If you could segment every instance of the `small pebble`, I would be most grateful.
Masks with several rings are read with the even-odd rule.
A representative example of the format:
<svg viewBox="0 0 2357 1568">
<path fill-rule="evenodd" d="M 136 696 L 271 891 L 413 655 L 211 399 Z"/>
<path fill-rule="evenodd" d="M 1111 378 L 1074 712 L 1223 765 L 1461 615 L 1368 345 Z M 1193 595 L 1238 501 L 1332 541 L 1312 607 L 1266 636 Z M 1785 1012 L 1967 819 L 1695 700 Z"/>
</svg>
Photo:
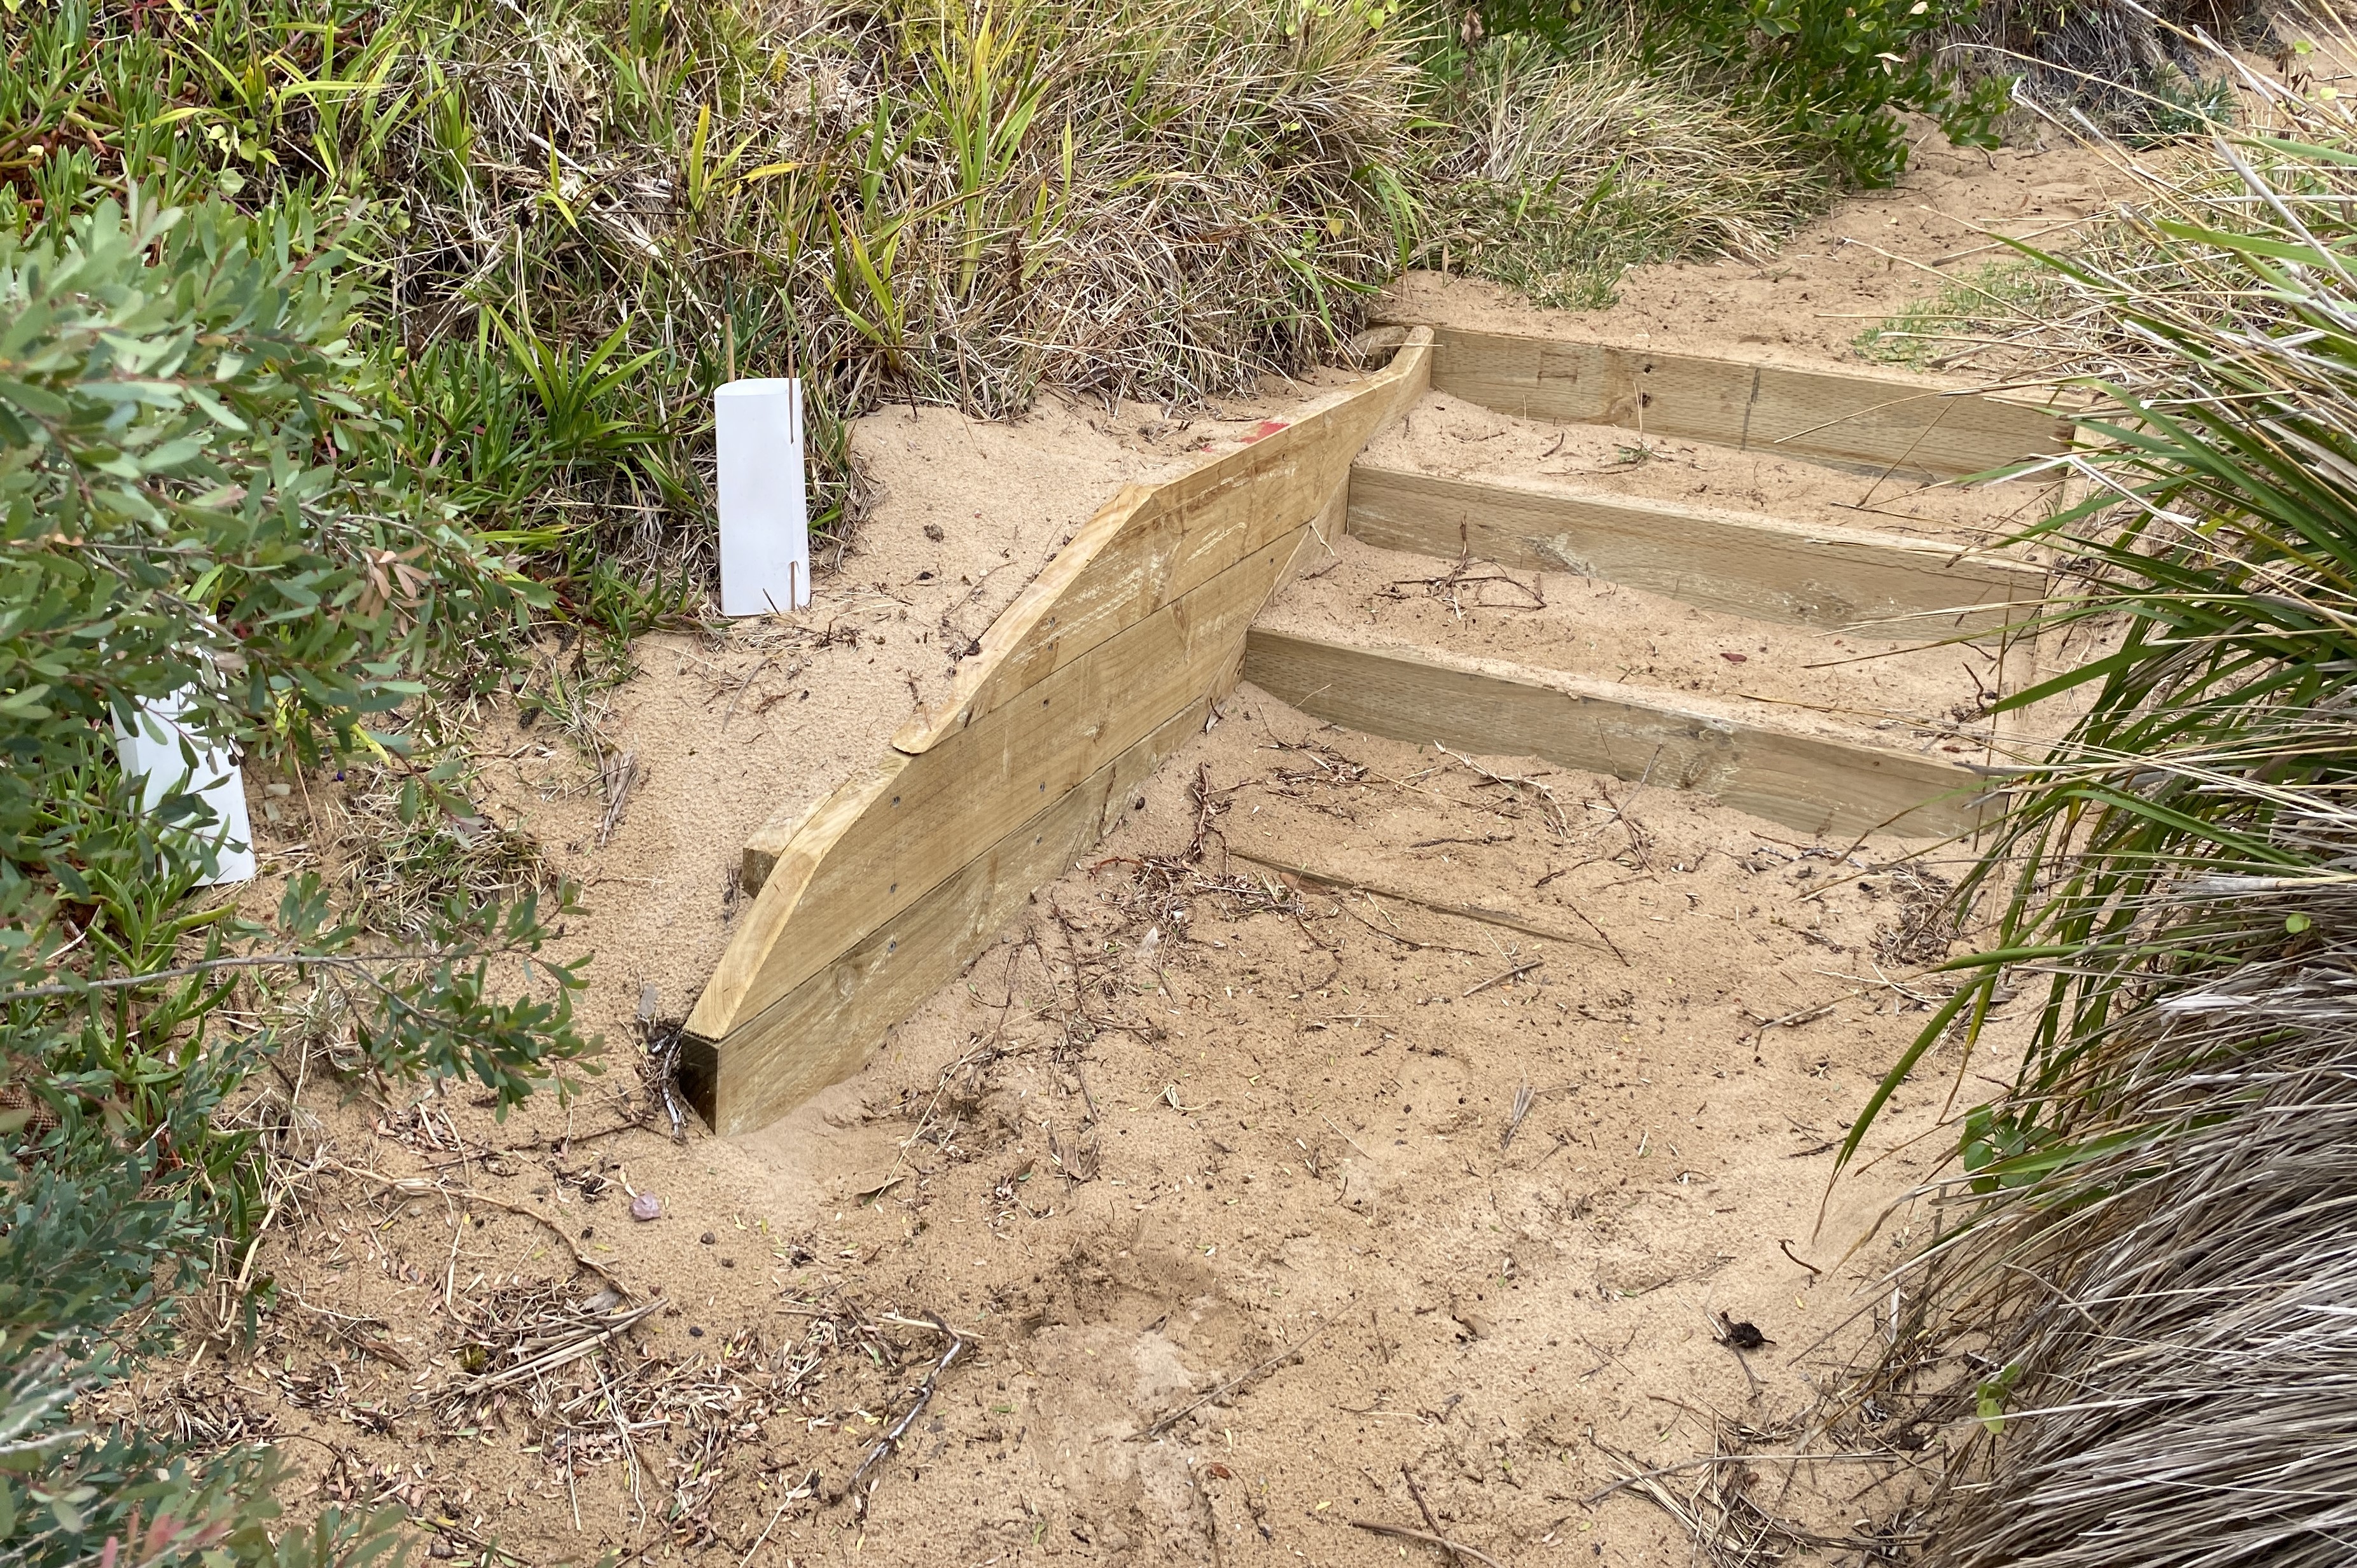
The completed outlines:
<svg viewBox="0 0 2357 1568">
<path fill-rule="evenodd" d="M 688 1330 L 690 1337 L 700 1338 L 704 1337 L 705 1331 L 699 1326 L 691 1326 Z"/>
<path fill-rule="evenodd" d="M 634 1219 L 641 1221 L 651 1221 L 660 1217 L 662 1211 L 660 1200 L 652 1193 L 640 1193 L 632 1199 L 630 1211 Z"/>
<path fill-rule="evenodd" d="M 714 1232 L 708 1231 L 703 1233 L 700 1239 L 701 1243 L 705 1245 L 712 1245 L 716 1243 L 716 1238 Z"/>
</svg>

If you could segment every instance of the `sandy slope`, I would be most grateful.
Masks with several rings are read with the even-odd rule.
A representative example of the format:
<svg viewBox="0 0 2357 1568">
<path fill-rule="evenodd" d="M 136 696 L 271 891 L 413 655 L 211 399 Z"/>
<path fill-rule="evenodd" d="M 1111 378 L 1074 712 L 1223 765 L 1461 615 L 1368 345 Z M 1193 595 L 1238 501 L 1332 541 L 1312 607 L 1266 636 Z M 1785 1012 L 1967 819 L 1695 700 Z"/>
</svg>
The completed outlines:
<svg viewBox="0 0 2357 1568">
<path fill-rule="evenodd" d="M 1917 1218 L 1847 1251 L 1938 1144 L 1903 1149 L 1949 1090 L 1944 1074 L 1910 1089 L 1874 1140 L 1889 1157 L 1826 1198 L 1831 1149 L 1877 1073 L 1919 1025 L 1922 884 L 1897 844 L 1821 844 L 1671 791 L 1480 759 L 1328 732 L 1248 687 L 1151 784 L 1094 865 L 1071 872 L 850 1082 L 751 1138 L 667 1137 L 632 1065 L 631 1017 L 645 984 L 681 1012 L 728 938 L 736 851 L 765 816 L 810 802 L 870 757 L 972 638 L 1123 478 L 1146 477 L 1301 394 L 1278 389 L 1227 423 L 1049 405 L 1012 427 L 889 409 L 857 432 L 883 500 L 812 612 L 705 641 L 649 638 L 601 729 L 641 770 L 608 842 L 585 761 L 560 737 L 494 725 L 481 806 L 537 833 L 588 896 L 567 942 L 596 956 L 587 1012 L 609 1041 L 607 1075 L 500 1125 L 463 1094 L 377 1103 L 307 1075 L 302 1113 L 335 1163 L 264 1241 L 256 1271 L 277 1286 L 258 1352 L 156 1369 L 143 1396 L 215 1435 L 287 1434 L 290 1502 L 402 1500 L 471 1561 L 494 1539 L 518 1562 L 878 1563 L 1371 1563 L 1434 1554 L 1348 1521 L 1426 1529 L 1405 1467 L 1444 1532 L 1505 1562 L 1686 1563 L 1686 1536 L 1634 1489 L 1586 1501 L 1635 1462 L 1672 1465 L 1731 1441 L 1781 1453 L 1832 1359 L 1860 1343 L 1868 1280 Z M 1772 264 L 1650 269 L 1598 317 L 1531 313 L 1475 285 L 1411 278 L 1397 313 L 1836 362 L 1861 325 L 1928 281 L 1886 256 L 1963 257 L 1975 220 L 2034 229 L 2085 209 L 2101 172 L 2077 152 L 1960 154 L 1927 145 L 1909 188 L 1843 205 Z M 1651 645 L 1656 680 L 1787 680 L 1804 701 L 1837 696 L 1795 651 L 1737 668 L 1696 625 L 1641 607 L 1609 624 L 1619 658 Z M 1757 1494 L 1835 1535 L 1905 1485 L 1909 1434 L 1876 1465 L 1760 1468 Z M 574 1251 L 658 1309 L 617 1341 L 533 1377 L 484 1386 L 518 1356 L 588 1343 L 563 1316 L 600 1289 Z M 1275 879 L 1250 854 L 1512 916 L 1512 927 Z M 1640 481 L 1768 490 L 1756 461 L 1681 450 Z M 1323 589 L 1376 615 L 1441 615 L 1430 598 L 1374 599 L 1396 574 L 1364 560 Z M 1893 675 L 1892 710 L 1931 714 L 1954 686 L 1929 669 Z M 1772 1341 L 1740 1357 L 1713 1338 L 1722 1311 Z M 1900 522 L 1943 534 L 1966 519 L 1932 497 Z M 1534 636 L 1520 611 L 1480 610 L 1499 639 Z M 899 1450 L 854 1474 L 929 1391 Z M 1234 1380 L 1234 1391 L 1159 1430 L 1156 1423 Z M 629 1219 L 632 1193 L 658 1195 L 662 1219 Z"/>
</svg>

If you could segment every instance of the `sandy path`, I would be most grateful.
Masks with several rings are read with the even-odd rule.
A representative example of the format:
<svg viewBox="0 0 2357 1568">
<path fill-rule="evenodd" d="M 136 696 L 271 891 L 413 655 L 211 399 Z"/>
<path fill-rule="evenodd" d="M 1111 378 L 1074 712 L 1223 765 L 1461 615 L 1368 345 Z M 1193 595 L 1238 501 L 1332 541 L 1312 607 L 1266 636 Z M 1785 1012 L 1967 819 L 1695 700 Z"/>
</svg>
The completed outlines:
<svg viewBox="0 0 2357 1568">
<path fill-rule="evenodd" d="M 1425 273 L 1409 274 L 1394 290 L 1383 314 L 1395 319 L 1626 343 L 1803 366 L 1865 362 L 1855 339 L 1906 302 L 1934 292 L 1941 278 L 1961 276 L 2012 254 L 1992 237 L 1999 233 L 2067 249 L 2072 229 L 2133 189 L 2101 153 L 2059 142 L 1981 151 L 1950 146 L 1929 127 L 1921 125 L 1909 177 L 1899 188 L 1846 198 L 1793 235 L 1772 260 L 1675 263 L 1637 269 L 1625 280 L 1618 305 L 1601 313 L 1541 310 L 1494 285 Z"/>
<path fill-rule="evenodd" d="M 886 498 L 813 613 L 705 643 L 651 638 L 601 729 L 646 770 L 608 843 L 581 758 L 544 731 L 486 740 L 485 811 L 522 821 L 588 888 L 569 940 L 597 954 L 587 1006 L 612 1068 L 568 1104 L 537 1102 L 502 1127 L 465 1095 L 336 1101 L 323 1071 L 304 1103 L 352 1175 L 330 1176 L 260 1254 L 275 1293 L 257 1356 L 157 1371 L 145 1394 L 223 1434 L 292 1434 L 290 1502 L 401 1500 L 471 1562 L 494 1538 L 520 1562 L 861 1563 L 1370 1563 L 1433 1554 L 1347 1521 L 1424 1528 L 1404 1466 L 1446 1533 L 1505 1562 L 1687 1563 L 1686 1536 L 1632 1489 L 1585 1503 L 1631 1463 L 1676 1464 L 1729 1439 L 1779 1452 L 1869 1302 L 1857 1289 L 1907 1236 L 1902 1215 L 1862 1252 L 1846 1250 L 1937 1146 L 1899 1147 L 1929 1124 L 1957 1064 L 1938 1062 L 1875 1134 L 1888 1158 L 1825 1199 L 1831 1149 L 1876 1074 L 1919 1026 L 1926 884 L 1900 844 L 1821 845 L 1690 797 L 1564 771 L 1506 787 L 1530 767 L 1329 732 L 1248 687 L 1152 782 L 1094 865 L 1070 873 L 852 1080 L 751 1138 L 670 1140 L 630 1066 L 630 1015 L 645 983 L 680 1010 L 727 940 L 736 851 L 770 812 L 805 805 L 869 757 L 961 650 L 1114 487 L 1288 402 L 1276 395 L 1221 425 L 1050 406 L 1011 428 L 888 410 L 857 435 Z M 1865 317 L 1928 285 L 1879 252 L 1940 256 L 1978 243 L 1956 215 L 2060 221 L 2097 177 L 2078 153 L 1957 155 L 1929 147 L 1908 189 L 1841 206 L 1774 264 L 1649 269 L 1605 316 L 1532 313 L 1476 286 L 1411 278 L 1400 308 L 1427 317 L 1837 361 Z M 1809 671 L 1816 633 L 1762 650 L 1680 607 L 1548 578 L 1551 619 L 1478 607 L 1466 621 L 1523 655 L 1644 662 L 1647 683 L 1857 705 L 1856 678 Z M 1802 493 L 1826 516 L 1948 536 L 1973 519 L 1953 497 L 1857 496 L 1857 484 L 1671 444 L 1630 483 L 1720 504 Z M 1380 597 L 1398 568 L 1363 551 L 1304 592 L 1425 636 L 1456 612 L 1432 596 Z M 1921 1434 L 1884 1434 L 1895 1458 L 1807 1470 L 1784 1507 L 1841 1535 Z M 605 1310 L 575 1251 L 660 1307 L 614 1345 L 503 1383 L 518 1345 L 585 1346 Z M 1869 700 L 1921 718 L 1970 684 L 1897 662 Z M 1487 420 L 1516 463 L 1541 432 L 1436 402 L 1435 430 L 1401 433 L 1404 462 L 1453 461 L 1413 446 Z M 1313 864 L 1376 895 L 1287 886 L 1243 855 Z M 1713 1337 L 1721 1311 L 1772 1340 L 1741 1359 Z M 1514 925 L 1433 912 L 1435 903 L 1503 910 Z M 967 1338 L 944 1369 L 932 1315 Z M 1158 1431 L 1157 1422 L 1238 1379 L 1233 1391 Z M 631 1192 L 659 1195 L 662 1219 L 627 1219 Z"/>
</svg>

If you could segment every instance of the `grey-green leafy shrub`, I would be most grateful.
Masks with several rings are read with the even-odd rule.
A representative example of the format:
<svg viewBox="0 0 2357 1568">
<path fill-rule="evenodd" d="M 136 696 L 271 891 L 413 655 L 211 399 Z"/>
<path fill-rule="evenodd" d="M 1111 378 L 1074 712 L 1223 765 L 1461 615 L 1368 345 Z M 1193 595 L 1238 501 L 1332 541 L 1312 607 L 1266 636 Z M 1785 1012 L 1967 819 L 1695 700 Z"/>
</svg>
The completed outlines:
<svg viewBox="0 0 2357 1568">
<path fill-rule="evenodd" d="M 156 1435 L 76 1430 L 74 1400 L 168 1337 L 175 1295 L 224 1237 L 252 1226 L 257 1180 L 250 1141 L 216 1124 L 216 1112 L 272 1047 L 270 1034 L 228 1027 L 221 1008 L 252 969 L 287 970 L 342 988 L 352 1005 L 360 1067 L 393 1078 L 471 1076 L 509 1106 L 588 1050 L 570 1017 L 577 971 L 536 957 L 548 935 L 537 903 L 451 900 L 401 950 L 371 949 L 311 875 L 290 880 L 267 920 L 204 888 L 209 818 L 185 793 L 146 811 L 115 760 L 115 729 L 154 699 L 185 693 L 183 722 L 199 740 L 294 768 L 363 755 L 409 770 L 408 810 L 438 811 L 446 792 L 427 758 L 407 757 L 399 710 L 534 591 L 389 464 L 365 365 L 349 339 L 358 306 L 340 252 L 298 205 L 252 218 L 214 203 L 182 211 L 138 202 L 106 203 L 33 241 L 0 232 L 0 1562 L 361 1562 L 378 1533 L 333 1518 L 273 1544 L 258 1455 L 185 1462 Z M 493 961 L 533 978 L 522 993 L 490 978 Z"/>
</svg>

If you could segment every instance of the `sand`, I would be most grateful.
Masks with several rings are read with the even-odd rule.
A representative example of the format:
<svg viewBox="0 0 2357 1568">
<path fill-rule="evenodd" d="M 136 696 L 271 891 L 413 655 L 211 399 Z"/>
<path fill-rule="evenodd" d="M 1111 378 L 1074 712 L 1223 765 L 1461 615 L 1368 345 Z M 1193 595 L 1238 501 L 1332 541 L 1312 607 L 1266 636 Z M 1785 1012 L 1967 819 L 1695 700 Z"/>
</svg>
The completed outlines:
<svg viewBox="0 0 2357 1568">
<path fill-rule="evenodd" d="M 1449 1533 L 1503 1560 L 1682 1561 L 1677 1530 L 1626 1492 L 1591 1509 L 1580 1501 L 1631 1468 L 1705 1455 L 1739 1426 L 1780 1442 L 1842 1350 L 1859 1286 L 1913 1233 L 1905 1218 L 1855 1257 L 1844 1253 L 1887 1197 L 1927 1169 L 1928 1149 L 1900 1150 L 1819 1216 L 1834 1144 L 1872 1078 L 1922 1019 L 1900 949 L 1921 896 L 1892 844 L 1847 856 L 1676 793 L 1560 773 L 1515 789 L 1429 750 L 1329 732 L 1244 687 L 1086 866 L 1041 891 L 1028 918 L 898 1032 L 867 1071 L 764 1133 L 732 1143 L 628 1124 L 627 1072 L 499 1127 L 461 1092 L 377 1110 L 313 1091 L 334 1158 L 418 1182 L 411 1198 L 368 1176 L 328 1175 L 267 1256 L 278 1298 L 259 1358 L 181 1380 L 177 1397 L 206 1410 L 241 1397 L 285 1434 L 300 1483 L 367 1498 L 403 1486 L 456 1542 L 495 1538 L 524 1562 L 578 1561 L 671 1541 L 684 1561 L 742 1561 L 783 1496 L 817 1473 L 755 1561 L 1367 1563 L 1381 1546 L 1347 1519 L 1415 1526 L 1405 1466 Z M 547 1299 L 513 1285 L 562 1278 L 567 1244 L 660 1306 L 620 1350 L 482 1401 L 459 1396 Z M 1434 903 L 1478 903 L 1562 938 L 1438 914 L 1404 897 L 1293 890 L 1241 856 L 1274 853 Z M 846 1497 L 846 1482 L 944 1348 L 931 1316 L 973 1339 L 936 1383 L 916 1436 Z M 1299 1355 L 1148 1440 L 1142 1430 L 1291 1348 Z M 1185 852 L 1209 804 L 1204 859 L 1175 880 L 1134 877 L 1138 860 Z M 1905 1091 L 1877 1152 L 1920 1130 L 1944 1081 Z M 609 1385 L 636 1423 L 640 1478 L 598 1427 Z M 1721 1311 L 1772 1340 L 1739 1360 L 1713 1336 Z M 633 1193 L 658 1195 L 662 1219 L 625 1218 Z M 1901 1463 L 1839 1477 L 1846 1494 Z"/>
<path fill-rule="evenodd" d="M 1925 1221 L 1885 1208 L 1932 1167 L 1941 1105 L 2003 1066 L 1936 1052 L 1867 1140 L 1870 1164 L 1830 1187 L 1834 1151 L 1877 1076 L 1923 1023 L 1936 867 L 1900 843 L 1824 844 L 1678 792 L 1329 731 L 1247 685 L 1149 784 L 1111 838 L 890 1036 L 865 1071 L 759 1134 L 675 1139 L 640 1077 L 632 1018 L 645 985 L 682 1014 L 731 933 L 737 851 L 772 812 L 799 811 L 872 757 L 994 616 L 1111 492 L 1309 394 L 1278 387 L 1223 420 L 1049 404 L 1008 427 L 897 408 L 861 421 L 855 439 L 881 499 L 812 611 L 704 639 L 648 638 L 594 732 L 636 779 L 614 822 L 585 755 L 552 725 L 481 714 L 479 810 L 534 834 L 586 891 L 565 949 L 593 957 L 585 1015 L 607 1038 L 604 1075 L 499 1122 L 474 1095 L 340 1081 L 315 1058 L 289 1121 L 315 1172 L 256 1250 L 261 1336 L 245 1350 L 209 1340 L 117 1398 L 206 1441 L 281 1438 L 290 1509 L 400 1502 L 447 1558 L 516 1562 L 1345 1563 L 1440 1558 L 1351 1521 L 1439 1532 L 1504 1563 L 1685 1563 L 1689 1537 L 1623 1475 L 1738 1447 L 1787 1453 L 1841 1360 L 1870 1342 L 1879 1278 Z M 1831 666 L 1838 635 L 1735 621 L 1572 577 L 1537 581 L 1543 611 L 1498 584 L 1433 589 L 1450 564 L 1351 547 L 1277 611 L 1720 698 L 1843 711 L 1895 744 L 1968 746 L 1969 652 Z M 1880 252 L 1932 256 L 1982 243 L 1954 215 L 2059 221 L 2097 176 L 2078 152 L 1957 154 L 1927 145 L 1909 187 L 1841 206 L 1772 265 L 1648 269 L 1598 317 L 1532 312 L 1477 285 L 1412 277 L 1395 309 L 1433 317 L 1838 363 L 1864 319 L 1930 283 Z M 1948 536 L 1977 524 L 1970 499 L 1861 493 L 1857 477 L 1789 474 L 1673 443 L 1617 480 L 1737 506 L 1804 496 L 1813 516 Z M 1755 1467 L 1760 1503 L 1843 1539 L 1889 1516 L 1930 1433 L 1873 1429 L 1874 1462 Z M 1383 451 L 1446 472 L 1447 444 L 1487 446 L 1537 473 L 1611 456 L 1578 432 L 1541 459 L 1536 431 L 1436 398 Z M 319 780 L 264 845 L 282 869 L 339 825 Z M 1250 856 L 1313 866 L 1330 881 L 1290 884 Z M 1732 1466 L 1675 1471 L 1675 1498 Z"/>
<path fill-rule="evenodd" d="M 1629 274 L 1615 306 L 1597 313 L 1539 309 L 1498 286 L 1423 272 L 1408 274 L 1393 291 L 1381 313 L 1390 319 L 1651 346 L 1661 349 L 1734 356 L 1801 367 L 1869 363 L 1856 340 L 1905 303 L 1934 293 L 1942 282 L 2014 257 L 1997 235 L 2067 250 L 2075 230 L 2136 188 L 2104 154 L 2033 131 L 2029 143 L 1986 151 L 1951 146 L 1931 126 L 1920 124 L 1908 176 L 1896 188 L 1849 196 L 1798 232 L 1767 263 L 1732 260 L 1648 266 Z"/>
<path fill-rule="evenodd" d="M 2057 485 L 2028 479 L 1982 486 L 1931 485 L 1847 472 L 1810 463 L 1599 425 L 1560 425 L 1506 415 L 1446 393 L 1431 393 L 1369 446 L 1364 458 L 1372 465 L 1453 478 L 1479 479 L 1505 475 L 1545 479 L 1595 495 L 1684 504 L 1741 512 L 1768 512 L 1785 521 L 1912 538 L 1985 545 L 2048 513 L 2058 493 Z"/>
</svg>

